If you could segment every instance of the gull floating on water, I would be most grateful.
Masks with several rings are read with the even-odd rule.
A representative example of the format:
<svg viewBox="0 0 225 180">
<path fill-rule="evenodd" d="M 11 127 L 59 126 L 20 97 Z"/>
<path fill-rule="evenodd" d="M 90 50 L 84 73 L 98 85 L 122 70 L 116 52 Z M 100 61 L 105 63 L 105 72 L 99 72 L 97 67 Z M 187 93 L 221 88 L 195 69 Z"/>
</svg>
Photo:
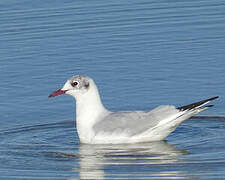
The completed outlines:
<svg viewBox="0 0 225 180">
<path fill-rule="evenodd" d="M 76 100 L 76 124 L 77 130 L 81 143 L 98 144 L 107 144 L 130 143 L 157 141 L 163 140 L 183 122 L 192 116 L 214 105 L 205 105 L 214 99 L 218 98 L 218 96 L 184 106 L 180 107 L 176 107 L 172 105 L 162 105 L 150 111 L 131 111 L 111 112 L 104 107 L 101 101 L 97 86 L 91 78 L 81 75 L 71 77 L 64 85 L 63 88 L 52 93 L 49 97 L 52 97 L 63 94 L 67 94 L 73 96 Z"/>
</svg>

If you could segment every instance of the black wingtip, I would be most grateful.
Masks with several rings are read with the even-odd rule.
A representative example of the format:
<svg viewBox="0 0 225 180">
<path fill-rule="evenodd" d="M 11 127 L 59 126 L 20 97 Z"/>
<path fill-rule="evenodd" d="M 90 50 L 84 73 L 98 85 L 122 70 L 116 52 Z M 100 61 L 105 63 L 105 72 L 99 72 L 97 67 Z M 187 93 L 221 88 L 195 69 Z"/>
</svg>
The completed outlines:
<svg viewBox="0 0 225 180">
<path fill-rule="evenodd" d="M 202 105 L 203 104 L 214 100 L 220 97 L 218 96 L 217 96 L 204 100 L 194 103 L 184 106 L 183 106 L 176 108 L 182 111 L 186 110 L 190 110 Z M 209 105 L 206 107 L 211 107 L 214 105 Z"/>
<path fill-rule="evenodd" d="M 215 97 L 210 98 L 204 101 L 211 101 L 216 99 L 220 97 L 219 96 L 215 96 Z"/>
<path fill-rule="evenodd" d="M 209 108 L 215 106 L 213 105 L 207 105 L 203 107 L 208 107 Z"/>
</svg>

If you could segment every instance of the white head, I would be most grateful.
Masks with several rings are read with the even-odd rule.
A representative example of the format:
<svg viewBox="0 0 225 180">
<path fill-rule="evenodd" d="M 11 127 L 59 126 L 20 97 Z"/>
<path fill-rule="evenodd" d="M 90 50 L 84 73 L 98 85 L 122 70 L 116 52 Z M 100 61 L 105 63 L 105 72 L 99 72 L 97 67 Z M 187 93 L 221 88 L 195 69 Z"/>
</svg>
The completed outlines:
<svg viewBox="0 0 225 180">
<path fill-rule="evenodd" d="M 74 76 L 67 80 L 62 89 L 60 89 L 56 91 L 49 95 L 49 97 L 54 97 L 58 95 L 65 94 L 71 95 L 72 96 L 77 100 L 81 97 L 83 97 L 88 94 L 92 91 L 97 91 L 97 88 L 93 80 L 90 78 L 86 76 L 80 75 L 76 75 L 78 76 Z"/>
<path fill-rule="evenodd" d="M 101 102 L 97 87 L 92 79 L 86 76 L 80 75 L 76 75 L 78 76 L 74 76 L 67 80 L 62 89 L 60 89 L 56 91 L 49 95 L 49 97 L 54 97 L 58 95 L 65 94 L 67 94 L 73 96 L 76 100 L 76 116 L 77 130 L 81 141 L 84 142 L 90 142 L 93 136 L 93 132 L 92 127 L 96 121 L 98 121 L 100 116 L 105 113 L 102 112 L 108 112 L 104 107 Z"/>
</svg>

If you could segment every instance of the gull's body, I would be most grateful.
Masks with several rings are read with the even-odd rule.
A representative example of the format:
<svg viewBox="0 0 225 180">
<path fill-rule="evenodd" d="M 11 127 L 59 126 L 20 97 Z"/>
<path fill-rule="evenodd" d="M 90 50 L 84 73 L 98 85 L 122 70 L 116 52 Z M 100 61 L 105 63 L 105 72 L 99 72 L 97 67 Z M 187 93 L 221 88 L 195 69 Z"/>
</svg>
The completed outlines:
<svg viewBox="0 0 225 180">
<path fill-rule="evenodd" d="M 163 140 L 172 132 L 184 121 L 203 110 L 204 110 L 212 106 L 206 106 L 204 105 L 218 97 L 215 97 L 202 101 L 185 106 L 176 108 L 175 106 L 170 105 L 160 106 L 150 111 L 137 111 L 111 112 L 104 107 L 101 101 L 98 90 L 93 80 L 86 76 L 74 76 L 65 83 L 63 88 L 51 94 L 50 97 L 62 94 L 68 94 L 72 96 L 76 99 L 76 124 L 77 130 L 81 143 L 98 144 L 103 144 L 131 143 L 155 141 Z"/>
</svg>

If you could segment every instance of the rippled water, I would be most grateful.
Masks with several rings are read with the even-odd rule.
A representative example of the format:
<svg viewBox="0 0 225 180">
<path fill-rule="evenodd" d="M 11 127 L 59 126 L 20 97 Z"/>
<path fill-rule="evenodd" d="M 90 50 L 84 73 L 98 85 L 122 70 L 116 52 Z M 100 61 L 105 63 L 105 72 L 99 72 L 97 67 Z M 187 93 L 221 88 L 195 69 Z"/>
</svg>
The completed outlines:
<svg viewBox="0 0 225 180">
<path fill-rule="evenodd" d="M 113 145 L 92 145 L 80 144 L 74 130 L 74 122 L 70 121 L 17 128 L 6 130 L 0 132 L 1 141 L 0 164 L 1 177 L 7 179 L 15 178 L 22 179 L 104 179 L 111 179 L 115 178 L 126 179 L 153 179 L 176 178 L 180 179 L 195 178 L 220 178 L 224 176 L 225 155 L 223 142 L 225 133 L 224 128 L 224 119 L 217 121 L 216 117 L 210 119 L 204 120 L 200 118 L 187 122 L 183 125 L 165 141 L 148 143 Z"/>
<path fill-rule="evenodd" d="M 224 49 L 225 36 L 224 32 L 225 26 L 225 4 L 223 0 L 213 1 L 148 1 L 144 0 L 136 1 L 73 1 L 69 0 L 55 1 L 28 1 L 2 0 L 0 4 L 0 83 L 0 179 L 144 179 L 222 179 L 225 175 L 224 117 L 225 61 Z M 75 74 L 86 74 L 94 79 L 99 87 L 103 102 L 107 108 L 113 111 L 124 110 L 148 110 L 162 104 L 184 105 L 213 96 L 219 95 L 220 99 L 212 103 L 216 106 L 201 113 L 200 117 L 184 122 L 166 141 L 150 143 L 126 145 L 86 145 L 80 144 L 76 133 L 75 120 L 75 105 L 71 97 L 65 96 L 50 99 L 46 98 L 51 92 L 61 87 L 67 78 Z"/>
</svg>

